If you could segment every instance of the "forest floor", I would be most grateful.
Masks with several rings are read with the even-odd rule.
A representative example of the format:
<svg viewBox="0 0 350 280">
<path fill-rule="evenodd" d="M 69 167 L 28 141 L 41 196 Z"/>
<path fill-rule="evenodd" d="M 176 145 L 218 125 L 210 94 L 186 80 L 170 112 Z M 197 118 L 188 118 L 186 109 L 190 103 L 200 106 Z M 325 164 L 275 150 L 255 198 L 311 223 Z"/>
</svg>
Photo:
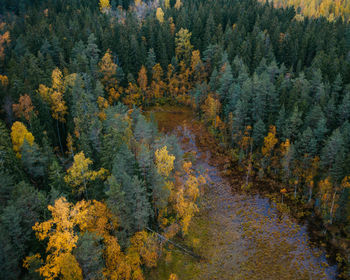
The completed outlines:
<svg viewBox="0 0 350 280">
<path fill-rule="evenodd" d="M 214 150 L 218 145 L 190 110 L 182 107 L 160 107 L 152 110 L 160 130 L 166 133 L 174 134 L 180 139 L 185 158 L 190 158 L 195 168 L 207 175 L 207 182 L 199 202 L 199 212 L 192 220 L 188 235 L 181 241 L 204 258 L 199 261 L 169 246 L 168 252 L 156 269 L 149 271 L 146 279 L 168 280 L 171 273 L 175 273 L 180 280 L 195 279 L 311 279 L 335 279 L 335 267 L 329 266 L 326 260 L 324 252 L 312 246 L 307 233 L 306 226 L 299 225 L 293 218 L 279 213 L 269 199 L 259 195 L 251 195 L 238 191 L 234 184 L 240 182 L 241 178 L 227 180 L 223 173 L 222 167 L 227 159 L 219 157 Z"/>
</svg>

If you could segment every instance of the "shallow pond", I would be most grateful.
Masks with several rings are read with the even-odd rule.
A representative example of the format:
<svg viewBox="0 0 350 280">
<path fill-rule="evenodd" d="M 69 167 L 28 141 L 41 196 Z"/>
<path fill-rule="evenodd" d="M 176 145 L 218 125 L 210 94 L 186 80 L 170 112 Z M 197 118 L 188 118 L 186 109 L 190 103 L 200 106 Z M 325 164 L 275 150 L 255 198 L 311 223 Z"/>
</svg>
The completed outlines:
<svg viewBox="0 0 350 280">
<path fill-rule="evenodd" d="M 157 268 L 149 272 L 147 279 L 169 279 L 170 273 L 175 273 L 180 280 L 195 279 L 262 279 L 266 280 L 293 279 L 335 279 L 336 269 L 328 265 L 324 252 L 312 246 L 308 237 L 306 227 L 300 225 L 293 219 L 287 216 L 281 216 L 268 199 L 257 195 L 251 195 L 233 192 L 231 186 L 220 174 L 220 170 L 211 163 L 213 155 L 209 147 L 203 145 L 201 139 L 204 129 L 196 120 L 191 110 L 181 107 L 162 107 L 151 110 L 161 131 L 177 135 L 181 141 L 185 156 L 192 158 L 194 167 L 207 175 L 207 185 L 199 202 L 200 210 L 191 223 L 188 236 L 186 236 L 184 242 L 204 258 L 200 261 L 171 247 L 169 251 Z"/>
</svg>

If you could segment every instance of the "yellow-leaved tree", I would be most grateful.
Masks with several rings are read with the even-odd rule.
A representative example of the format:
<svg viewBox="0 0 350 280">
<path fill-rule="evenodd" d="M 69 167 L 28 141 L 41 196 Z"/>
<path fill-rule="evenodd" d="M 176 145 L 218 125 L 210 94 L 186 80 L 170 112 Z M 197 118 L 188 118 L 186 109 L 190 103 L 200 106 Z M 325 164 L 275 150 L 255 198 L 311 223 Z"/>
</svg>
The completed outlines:
<svg viewBox="0 0 350 280">
<path fill-rule="evenodd" d="M 159 22 L 162 23 L 164 22 L 164 13 L 163 11 L 159 6 L 156 11 L 156 17 Z"/>
<path fill-rule="evenodd" d="M 276 136 L 276 127 L 271 125 L 268 134 L 264 139 L 264 144 L 261 151 L 262 151 L 263 158 L 262 165 L 263 169 L 267 169 L 268 172 L 270 172 L 271 167 L 275 167 L 276 163 L 276 157 L 274 157 L 274 151 L 275 147 L 278 142 L 278 140 Z"/>
<path fill-rule="evenodd" d="M 112 104 L 118 100 L 121 94 L 122 90 L 122 88 L 118 86 L 118 82 L 116 78 L 117 69 L 117 65 L 113 62 L 112 55 L 111 51 L 108 49 L 104 55 L 99 63 L 99 72 L 100 72 L 102 76 L 101 81 L 105 89 L 108 94 L 108 100 L 110 104 Z"/>
<path fill-rule="evenodd" d="M 176 32 L 176 36 L 175 41 L 176 45 L 175 54 L 179 61 L 183 60 L 187 66 L 189 64 L 191 57 L 193 46 L 190 41 L 190 40 L 192 33 L 191 33 L 186 29 L 181 28 L 177 34 Z"/>
<path fill-rule="evenodd" d="M 84 152 L 80 152 L 74 156 L 74 161 L 71 167 L 67 170 L 67 174 L 64 178 L 65 182 L 72 186 L 74 188 L 80 193 L 84 191 L 87 198 L 87 187 L 88 183 L 95 180 L 99 178 L 104 179 L 108 172 L 106 169 L 102 168 L 98 171 L 94 171 L 89 169 L 89 165 L 92 164 L 91 159 L 85 157 Z"/>
<path fill-rule="evenodd" d="M 78 280 L 83 279 L 82 271 L 77 261 L 71 252 L 76 246 L 78 239 L 78 235 L 74 231 L 74 229 L 81 219 L 82 213 L 87 209 L 86 201 L 79 202 L 74 206 L 64 198 L 57 199 L 53 206 L 49 205 L 48 208 L 51 213 L 52 217 L 50 220 L 41 223 L 37 223 L 33 226 L 33 230 L 36 232 L 36 236 L 40 241 L 48 239 L 46 251 L 48 254 L 44 263 L 38 270 L 41 276 L 48 280 L 61 279 L 74 279 Z M 34 261 L 32 257 L 27 257 L 24 263 L 24 267 L 29 267 L 30 263 Z M 40 259 L 40 254 L 35 256 Z"/>
<path fill-rule="evenodd" d="M 44 101 L 48 103 L 51 106 L 52 116 L 56 121 L 57 133 L 62 154 L 63 153 L 63 149 L 61 141 L 59 126 L 58 122 L 64 123 L 66 122 L 65 117 L 68 113 L 68 108 L 65 101 L 63 97 L 65 92 L 65 83 L 62 72 L 57 68 L 55 68 L 52 73 L 51 78 L 52 82 L 51 88 L 41 84 L 39 86 L 38 92 Z M 74 77 L 76 76 L 72 75 Z"/>
<path fill-rule="evenodd" d="M 176 0 L 176 2 L 174 6 L 177 10 L 181 8 L 182 4 L 181 0 Z"/>
<path fill-rule="evenodd" d="M 13 146 L 13 150 L 16 152 L 16 156 L 21 159 L 21 153 L 20 153 L 22 145 L 23 145 L 24 141 L 27 141 L 29 145 L 33 146 L 34 140 L 34 136 L 29 132 L 24 124 L 20 122 L 16 121 L 12 126 L 11 131 L 11 138 Z"/>
<path fill-rule="evenodd" d="M 190 223 L 192 218 L 198 210 L 196 203 L 198 197 L 200 192 L 200 186 L 206 183 L 206 179 L 202 175 L 196 176 L 192 167 L 192 162 L 184 162 L 183 167 L 185 173 L 183 181 L 179 179 L 170 196 L 170 200 L 176 212 L 176 215 L 180 223 L 182 230 L 183 234 L 187 234 Z"/>
<path fill-rule="evenodd" d="M 164 3 L 164 5 L 165 9 L 169 9 L 170 7 L 170 0 L 165 0 Z"/>
<path fill-rule="evenodd" d="M 110 10 L 111 6 L 110 5 L 110 1 L 108 0 L 100 0 L 99 3 L 100 10 L 102 13 L 106 13 Z"/>
<path fill-rule="evenodd" d="M 173 169 L 174 168 L 174 164 L 175 156 L 168 153 L 167 146 L 162 147 L 164 148 L 158 149 L 156 150 L 155 154 L 155 158 L 157 169 L 159 174 L 165 177 L 168 177 Z"/>
</svg>

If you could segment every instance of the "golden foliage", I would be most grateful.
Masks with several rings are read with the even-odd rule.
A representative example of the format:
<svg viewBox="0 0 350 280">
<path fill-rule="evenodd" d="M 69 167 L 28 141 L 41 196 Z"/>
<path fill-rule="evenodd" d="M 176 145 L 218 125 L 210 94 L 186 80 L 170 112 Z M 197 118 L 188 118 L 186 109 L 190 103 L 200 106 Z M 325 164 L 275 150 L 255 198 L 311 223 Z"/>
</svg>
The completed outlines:
<svg viewBox="0 0 350 280">
<path fill-rule="evenodd" d="M 164 13 L 163 11 L 159 6 L 156 11 L 156 17 L 159 22 L 162 23 L 164 22 Z"/>
<path fill-rule="evenodd" d="M 190 60 L 193 47 L 191 44 L 190 40 L 192 33 L 190 32 L 186 29 L 181 28 L 177 34 L 176 32 L 176 36 L 175 41 L 176 45 L 175 54 L 179 61 L 183 60 L 187 64 Z"/>
<path fill-rule="evenodd" d="M 181 0 L 176 0 L 175 6 L 174 4 L 175 9 L 177 9 L 177 10 L 181 8 L 182 5 Z"/>
<path fill-rule="evenodd" d="M 39 87 L 38 92 L 44 101 L 50 104 L 52 112 L 52 117 L 57 120 L 61 122 L 65 122 L 65 115 L 68 114 L 67 109 L 66 103 L 63 97 L 65 90 L 65 83 L 62 72 L 57 68 L 55 68 L 52 73 L 52 87 L 50 88 L 44 85 L 40 84 Z M 70 77 L 71 75 L 67 76 Z"/>
<path fill-rule="evenodd" d="M 108 100 L 110 104 L 112 104 L 117 101 L 118 101 L 120 96 L 122 92 L 122 88 L 118 86 L 118 82 L 116 78 L 117 66 L 113 61 L 112 58 L 112 54 L 110 50 L 108 49 L 103 57 L 99 63 L 99 70 L 102 76 L 101 81 L 104 86 L 105 89 L 109 96 L 108 95 Z"/>
<path fill-rule="evenodd" d="M 100 10 L 103 14 L 104 13 L 108 12 L 111 7 L 110 4 L 110 0 L 100 0 L 99 3 Z"/>
<path fill-rule="evenodd" d="M 169 278 L 169 280 L 179 280 L 179 279 L 176 274 L 172 273 Z"/>
<path fill-rule="evenodd" d="M 52 89 L 42 84 L 40 84 L 39 87 L 38 92 L 43 100 L 49 104 L 51 103 L 51 99 Z"/>
<path fill-rule="evenodd" d="M 34 141 L 34 137 L 27 129 L 23 123 L 17 121 L 12 125 L 11 132 L 11 138 L 13 146 L 13 150 L 16 152 L 16 156 L 21 159 L 21 153 L 20 155 L 21 148 L 25 140 L 27 141 L 29 145 L 33 145 Z"/>
<path fill-rule="evenodd" d="M 200 57 L 200 51 L 198 50 L 194 50 L 193 52 L 192 50 L 191 63 L 191 74 L 193 77 L 193 82 L 199 82 L 205 79 L 206 75 L 204 65 Z"/>
<path fill-rule="evenodd" d="M 0 75 L 0 82 L 2 87 L 6 88 L 8 86 L 9 82 L 8 77 L 5 75 Z"/>
<path fill-rule="evenodd" d="M 113 62 L 112 57 L 112 55 L 110 49 L 107 49 L 106 53 L 104 55 L 99 63 L 99 70 L 102 75 L 103 75 L 102 80 L 101 80 L 104 85 L 112 82 L 115 82 L 110 80 L 116 75 L 117 65 Z"/>
<path fill-rule="evenodd" d="M 74 149 L 75 151 L 74 145 L 73 138 L 71 134 L 69 133 L 68 133 L 66 141 L 67 145 L 66 143 L 68 151 L 67 153 L 71 153 L 73 157 L 74 155 Z"/>
<path fill-rule="evenodd" d="M 158 253 L 159 248 L 158 243 L 155 237 L 156 236 L 151 235 L 144 231 L 143 231 L 135 233 L 135 234 L 131 239 L 130 241 L 132 245 L 131 246 L 128 251 L 128 253 L 132 252 L 133 251 L 137 253 L 141 258 L 141 263 L 146 265 L 148 268 L 154 267 L 157 265 Z"/>
<path fill-rule="evenodd" d="M 265 156 L 269 157 L 278 141 L 278 140 L 276 137 L 276 127 L 274 126 L 270 126 L 270 129 L 268 134 L 264 139 L 264 145 L 262 148 L 262 152 L 263 156 Z"/>
<path fill-rule="evenodd" d="M 221 105 L 219 100 L 215 98 L 214 98 L 212 94 L 209 94 L 203 106 L 202 105 L 202 109 L 205 115 L 205 119 L 213 125 L 215 122 L 217 114 L 220 112 Z"/>
<path fill-rule="evenodd" d="M 143 92 L 146 92 L 147 88 L 147 72 L 146 68 L 142 65 L 142 66 L 138 74 L 138 80 L 137 78 L 138 84 L 140 88 Z"/>
<path fill-rule="evenodd" d="M 72 253 L 73 248 L 75 248 L 79 236 L 74 232 L 74 228 L 77 224 L 77 214 L 79 213 L 78 209 L 70 203 L 64 198 L 60 198 L 55 201 L 54 206 L 49 205 L 48 208 L 52 215 L 51 219 L 42 223 L 36 223 L 33 227 L 33 229 L 36 233 L 37 238 L 40 240 L 49 239 L 46 250 L 48 254 L 44 266 L 41 266 L 38 271 L 45 279 L 52 280 L 61 276 L 61 279 L 83 279 L 81 269 L 78 263 Z M 84 206 L 86 207 L 85 201 Z"/>
<path fill-rule="evenodd" d="M 98 115 L 99 115 L 100 120 L 102 121 L 106 119 L 106 115 L 105 110 L 106 109 L 109 107 L 109 103 L 108 102 L 104 97 L 98 96 L 97 100 L 98 106 L 100 111 Z"/>
<path fill-rule="evenodd" d="M 71 167 L 67 170 L 67 174 L 64 178 L 65 182 L 72 186 L 73 188 L 77 188 L 77 192 L 81 192 L 85 189 L 86 191 L 86 186 L 88 182 L 93 181 L 99 178 L 103 179 L 108 173 L 106 169 L 102 168 L 98 171 L 91 171 L 88 166 L 93 163 L 89 158 L 85 158 L 84 152 L 80 152 L 74 156 L 74 161 Z"/>
<path fill-rule="evenodd" d="M 206 179 L 201 175 L 196 177 L 190 163 L 184 161 L 183 168 L 185 175 L 184 182 L 177 180 L 176 186 L 172 190 L 170 197 L 170 201 L 175 211 L 177 217 L 180 223 L 183 234 L 187 234 L 190 223 L 193 216 L 198 212 L 198 208 L 196 202 L 200 192 L 200 186 L 206 183 Z"/>
<path fill-rule="evenodd" d="M 160 174 L 163 176 L 168 177 L 173 169 L 174 168 L 174 164 L 175 156 L 168 153 L 167 148 L 167 146 L 164 146 L 164 147 L 155 151 L 155 159 L 158 172 Z"/>
<path fill-rule="evenodd" d="M 0 33 L 0 60 L 4 60 L 5 56 L 5 45 L 9 45 L 11 41 L 10 37 L 10 33 L 11 32 L 7 31 L 5 33 L 1 35 Z"/>
<path fill-rule="evenodd" d="M 170 7 L 170 0 L 165 0 L 164 3 L 164 5 L 165 9 L 169 9 Z"/>
<path fill-rule="evenodd" d="M 141 90 L 136 84 L 129 82 L 129 85 L 127 89 L 125 89 L 126 96 L 123 99 L 124 104 L 128 105 L 131 109 L 134 105 L 139 106 L 140 106 L 142 102 L 142 97 Z"/>
</svg>

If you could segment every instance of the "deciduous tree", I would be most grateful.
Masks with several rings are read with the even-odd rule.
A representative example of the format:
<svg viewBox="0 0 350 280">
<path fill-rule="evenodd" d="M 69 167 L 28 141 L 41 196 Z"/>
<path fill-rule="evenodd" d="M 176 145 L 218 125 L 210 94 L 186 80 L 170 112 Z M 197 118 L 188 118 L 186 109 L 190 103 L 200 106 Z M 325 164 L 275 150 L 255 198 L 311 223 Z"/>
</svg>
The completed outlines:
<svg viewBox="0 0 350 280">
<path fill-rule="evenodd" d="M 12 125 L 11 132 L 11 137 L 13 146 L 13 150 L 16 152 L 16 156 L 21 159 L 21 154 L 20 152 L 24 142 L 26 140 L 29 145 L 33 145 L 34 141 L 34 137 L 27 129 L 23 123 L 17 121 Z"/>
<path fill-rule="evenodd" d="M 77 189 L 78 193 L 85 191 L 87 197 L 87 187 L 88 183 L 97 179 L 102 179 L 106 177 L 107 171 L 106 169 L 102 168 L 98 171 L 93 171 L 89 169 L 89 165 L 93 163 L 89 158 L 85 158 L 84 152 L 80 152 L 74 156 L 74 161 L 71 167 L 67 170 L 67 174 L 65 177 L 65 182 L 72 186 L 72 187 Z"/>
</svg>

